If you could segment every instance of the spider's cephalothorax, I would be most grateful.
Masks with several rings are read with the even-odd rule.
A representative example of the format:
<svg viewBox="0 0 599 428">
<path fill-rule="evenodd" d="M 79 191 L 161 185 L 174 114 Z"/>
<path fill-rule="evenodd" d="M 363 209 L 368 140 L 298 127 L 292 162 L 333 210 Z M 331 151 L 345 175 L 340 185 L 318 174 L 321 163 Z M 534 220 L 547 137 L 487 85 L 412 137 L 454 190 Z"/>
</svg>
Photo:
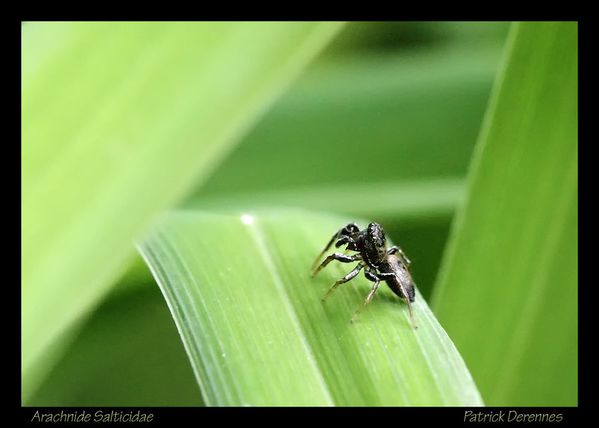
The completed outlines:
<svg viewBox="0 0 599 428">
<path fill-rule="evenodd" d="M 385 232 L 378 223 L 370 223 L 366 229 L 360 230 L 356 224 L 351 223 L 338 231 L 331 239 L 314 263 L 312 277 L 333 260 L 345 263 L 358 262 L 355 268 L 342 278 L 336 281 L 323 298 L 324 301 L 338 286 L 351 280 L 363 269 L 367 279 L 375 283 L 374 284 L 363 305 L 357 310 L 352 318 L 352 322 L 362 308 L 371 301 L 378 288 L 381 281 L 385 281 L 394 293 L 407 302 L 410 315 L 415 328 L 411 306 L 415 296 L 415 284 L 408 269 L 410 262 L 401 249 L 395 245 L 387 250 Z M 346 244 L 346 250 L 354 251 L 358 254 L 348 255 L 337 253 L 330 254 L 317 268 L 317 263 L 334 242 L 336 249 Z"/>
</svg>

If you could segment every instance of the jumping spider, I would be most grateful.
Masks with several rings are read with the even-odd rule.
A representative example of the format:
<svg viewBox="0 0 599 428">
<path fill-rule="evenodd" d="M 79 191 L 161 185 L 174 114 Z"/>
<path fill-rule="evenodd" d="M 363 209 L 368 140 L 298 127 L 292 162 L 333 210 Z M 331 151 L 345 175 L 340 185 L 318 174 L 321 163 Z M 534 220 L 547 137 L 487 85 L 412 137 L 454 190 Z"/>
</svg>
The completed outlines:
<svg viewBox="0 0 599 428">
<path fill-rule="evenodd" d="M 338 286 L 351 280 L 364 268 L 365 277 L 374 284 L 364 303 L 359 307 L 351 318 L 351 323 L 355 320 L 360 311 L 371 301 L 378 288 L 381 281 L 385 281 L 392 291 L 398 296 L 406 301 L 414 328 L 417 328 L 414 321 L 411 305 L 414 301 L 415 295 L 415 285 L 408 268 L 411 262 L 399 247 L 395 246 L 387 249 L 385 234 L 381 226 L 376 223 L 370 223 L 366 229 L 362 230 L 352 222 L 335 233 L 324 249 L 319 255 L 312 266 L 313 272 L 312 277 L 334 260 L 344 263 L 358 262 L 354 269 L 334 283 L 322 299 L 324 301 Z M 346 245 L 346 250 L 356 251 L 358 254 L 350 255 L 335 253 L 328 255 L 320 265 L 316 267 L 318 262 L 324 254 L 331 246 L 336 239 L 335 248 Z"/>
</svg>

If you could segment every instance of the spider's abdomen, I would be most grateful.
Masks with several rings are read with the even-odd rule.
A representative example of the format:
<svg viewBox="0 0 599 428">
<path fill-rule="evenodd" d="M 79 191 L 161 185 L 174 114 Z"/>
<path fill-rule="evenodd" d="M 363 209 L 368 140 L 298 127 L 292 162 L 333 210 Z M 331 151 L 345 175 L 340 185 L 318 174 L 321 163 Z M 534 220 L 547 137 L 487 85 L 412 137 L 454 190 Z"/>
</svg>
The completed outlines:
<svg viewBox="0 0 599 428">
<path fill-rule="evenodd" d="M 390 289 L 398 296 L 407 300 L 410 302 L 414 302 L 415 296 L 415 284 L 407 268 L 401 260 L 394 255 L 390 255 L 379 267 L 380 272 L 385 273 L 393 273 L 394 276 L 385 278 L 385 280 Z"/>
</svg>

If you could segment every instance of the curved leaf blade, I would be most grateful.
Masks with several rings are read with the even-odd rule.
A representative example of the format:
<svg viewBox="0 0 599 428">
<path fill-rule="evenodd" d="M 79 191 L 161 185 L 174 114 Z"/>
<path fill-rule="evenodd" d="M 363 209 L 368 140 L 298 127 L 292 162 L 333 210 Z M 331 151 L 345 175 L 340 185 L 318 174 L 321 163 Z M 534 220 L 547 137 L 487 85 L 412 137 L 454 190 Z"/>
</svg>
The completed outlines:
<svg viewBox="0 0 599 428">
<path fill-rule="evenodd" d="M 433 297 L 433 307 L 467 361 L 487 403 L 496 406 L 553 406 L 576 405 L 578 400 L 578 230 L 577 213 L 578 193 L 577 24 L 572 22 L 555 23 L 518 23 L 514 28 L 504 70 L 497 85 L 472 167 L 465 205 L 456 219 L 450 243 Z"/>
<path fill-rule="evenodd" d="M 356 324 L 350 324 L 349 319 L 370 289 L 370 283 L 360 276 L 340 289 L 323 304 L 321 298 L 332 282 L 349 270 L 347 265 L 327 267 L 316 279 L 311 279 L 309 270 L 315 256 L 330 237 L 348 219 L 300 211 L 271 211 L 256 215 L 219 215 L 181 210 L 167 215 L 148 239 L 139 245 L 140 252 L 150 267 L 169 305 L 198 380 L 206 403 L 214 405 L 482 405 L 475 385 L 459 354 L 418 293 L 415 307 L 418 329 L 413 330 L 405 307 L 390 291 L 382 287 Z"/>
</svg>

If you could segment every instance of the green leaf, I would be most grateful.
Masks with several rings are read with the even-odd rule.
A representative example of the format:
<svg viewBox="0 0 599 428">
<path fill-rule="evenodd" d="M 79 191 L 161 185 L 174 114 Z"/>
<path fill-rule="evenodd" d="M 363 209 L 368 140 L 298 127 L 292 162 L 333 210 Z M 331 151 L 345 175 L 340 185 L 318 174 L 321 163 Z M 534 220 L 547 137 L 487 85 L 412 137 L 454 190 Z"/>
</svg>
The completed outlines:
<svg viewBox="0 0 599 428">
<path fill-rule="evenodd" d="M 348 323 L 352 313 L 364 300 L 372 284 L 361 276 L 339 289 L 324 304 L 320 299 L 331 284 L 350 269 L 348 265 L 330 265 L 315 279 L 310 278 L 310 267 L 314 258 L 338 228 L 347 223 L 348 219 L 304 211 L 270 211 L 262 214 L 220 215 L 189 211 L 174 212 L 164 217 L 155 232 L 139 247 L 166 299 L 191 362 L 205 402 L 209 405 L 482 405 L 475 385 L 459 354 L 418 292 L 414 309 L 418 330 L 412 328 L 406 306 L 386 288 L 382 287 L 355 324 Z"/>
<path fill-rule="evenodd" d="M 577 405 L 578 312 L 577 303 L 578 292 L 577 153 L 577 60 L 577 23 L 522 23 L 514 26 L 504 70 L 497 84 L 470 175 L 466 202 L 456 221 L 437 287 L 434 291 L 433 308 L 467 362 L 487 404 L 498 406 L 554 406 Z"/>
<path fill-rule="evenodd" d="M 102 297 L 132 258 L 132 241 L 148 227 L 157 212 L 178 202 L 193 185 L 205 179 L 246 129 L 341 26 L 335 23 L 29 23 L 22 27 L 22 225 L 22 355 L 23 397 L 31 394 L 43 373 L 36 366 L 54 340 Z"/>
</svg>

